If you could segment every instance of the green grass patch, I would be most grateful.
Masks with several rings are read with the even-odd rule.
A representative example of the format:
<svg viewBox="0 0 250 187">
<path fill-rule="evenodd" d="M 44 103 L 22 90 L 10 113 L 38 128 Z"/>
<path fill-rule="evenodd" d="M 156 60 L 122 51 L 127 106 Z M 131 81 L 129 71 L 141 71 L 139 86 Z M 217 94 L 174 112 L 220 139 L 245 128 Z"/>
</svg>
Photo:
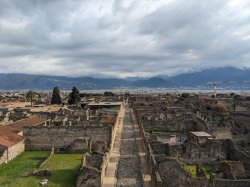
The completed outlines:
<svg viewBox="0 0 250 187">
<path fill-rule="evenodd" d="M 0 165 L 0 186 L 5 187 L 22 187 L 33 186 L 29 184 L 34 184 L 32 179 L 30 179 L 27 177 L 22 177 L 24 176 L 38 168 L 43 161 L 49 156 L 49 152 L 35 151 L 33 152 L 25 152 L 18 156 L 13 160 L 6 164 Z"/>
<path fill-rule="evenodd" d="M 196 165 L 185 165 L 185 169 L 192 174 L 193 177 L 196 177 Z"/>
<path fill-rule="evenodd" d="M 193 177 L 196 177 L 196 165 L 185 165 L 185 169 L 192 174 Z M 212 166 L 209 164 L 204 164 L 203 167 L 205 171 L 206 177 L 208 179 L 210 179 L 210 175 L 211 169 Z"/>
<path fill-rule="evenodd" d="M 78 170 L 80 167 L 81 162 L 83 154 L 54 154 L 44 163 L 40 169 L 47 169 L 52 172 L 52 175 L 48 177 L 49 181 L 49 186 L 57 187 L 58 186 L 63 186 L 67 187 L 76 186 L 76 178 Z"/>
<path fill-rule="evenodd" d="M 210 179 L 210 175 L 212 167 L 210 164 L 206 164 L 202 166 L 204 167 L 207 179 Z"/>
<path fill-rule="evenodd" d="M 71 187 L 76 186 L 76 178 L 77 172 L 80 167 L 81 162 L 83 154 L 57 154 L 51 155 L 48 159 L 49 153 L 47 152 L 40 152 L 34 151 L 36 152 L 25 152 L 7 164 L 0 166 L 0 187 L 40 187 L 39 183 L 41 179 L 46 178 L 49 180 L 48 185 L 50 187 Z M 34 177 L 32 176 L 28 177 L 24 177 L 29 173 L 35 171 L 41 170 L 42 169 L 47 169 L 51 171 L 53 175 L 46 177 Z M 48 158 L 45 163 L 41 165 L 41 163 L 47 158 Z"/>
</svg>

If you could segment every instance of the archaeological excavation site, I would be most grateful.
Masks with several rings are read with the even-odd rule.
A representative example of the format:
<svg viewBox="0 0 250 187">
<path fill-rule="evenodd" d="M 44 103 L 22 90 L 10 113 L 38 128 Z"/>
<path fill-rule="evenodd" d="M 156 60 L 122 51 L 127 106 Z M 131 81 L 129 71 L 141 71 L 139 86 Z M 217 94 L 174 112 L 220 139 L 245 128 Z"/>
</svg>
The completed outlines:
<svg viewBox="0 0 250 187">
<path fill-rule="evenodd" d="M 232 94 L 217 94 L 216 97 L 205 94 L 131 94 L 127 93 L 121 94 L 106 93 L 104 94 L 81 94 L 79 101 L 73 104 L 69 104 L 67 95 L 61 97 L 61 104 L 51 104 L 50 96 L 45 94 L 33 100 L 33 103 L 23 102 L 21 94 L 15 101 L 11 95 L 5 97 L 0 109 L 1 118 L 0 135 L 0 186 L 12 187 L 17 186 L 44 186 L 111 187 L 184 187 L 188 186 L 197 187 L 226 187 L 230 186 L 239 187 L 250 187 L 250 97 Z"/>
</svg>

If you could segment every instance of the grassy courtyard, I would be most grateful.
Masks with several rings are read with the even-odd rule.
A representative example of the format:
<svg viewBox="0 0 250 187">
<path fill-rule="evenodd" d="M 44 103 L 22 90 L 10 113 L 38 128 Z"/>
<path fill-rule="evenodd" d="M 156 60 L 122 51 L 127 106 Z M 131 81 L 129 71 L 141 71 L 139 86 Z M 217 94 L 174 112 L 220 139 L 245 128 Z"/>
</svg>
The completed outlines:
<svg viewBox="0 0 250 187">
<path fill-rule="evenodd" d="M 81 162 L 83 154 L 55 154 L 50 157 L 39 169 L 46 169 L 51 170 L 52 174 L 49 178 L 48 176 L 49 182 L 49 186 L 63 186 L 67 187 L 76 186 L 76 178 L 77 172 L 80 167 Z"/>
<path fill-rule="evenodd" d="M 39 182 L 43 177 L 25 177 L 28 173 L 42 169 L 47 169 L 51 171 L 52 175 L 45 178 L 49 179 L 49 186 L 54 187 L 64 187 L 62 186 L 68 187 L 75 186 L 77 172 L 80 166 L 81 161 L 83 154 L 56 154 L 51 156 L 45 163 L 41 165 L 42 162 L 49 156 L 49 152 L 25 152 L 7 164 L 0 166 L 0 186 L 7 187 L 39 187 Z"/>
<path fill-rule="evenodd" d="M 193 177 L 196 177 L 196 165 L 185 165 L 185 169 L 192 174 Z M 207 164 L 204 164 L 203 167 L 204 168 L 207 179 L 211 178 L 210 177 L 211 165 Z"/>
<path fill-rule="evenodd" d="M 30 183 L 31 185 L 33 180 L 22 176 L 26 175 L 31 172 L 38 168 L 43 161 L 49 156 L 49 152 L 44 152 L 37 151 L 33 152 L 25 152 L 20 155 L 13 160 L 8 163 L 9 164 L 0 165 L 0 186 L 7 187 L 12 187 L 16 186 L 25 187 L 29 186 Z"/>
</svg>

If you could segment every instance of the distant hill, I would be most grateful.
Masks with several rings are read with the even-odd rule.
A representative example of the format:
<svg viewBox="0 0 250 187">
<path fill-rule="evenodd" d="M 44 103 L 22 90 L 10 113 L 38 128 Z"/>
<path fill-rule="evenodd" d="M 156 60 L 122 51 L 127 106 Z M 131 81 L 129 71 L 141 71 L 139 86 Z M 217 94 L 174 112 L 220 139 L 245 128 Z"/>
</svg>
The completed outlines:
<svg viewBox="0 0 250 187">
<path fill-rule="evenodd" d="M 151 88 L 164 87 L 170 87 L 174 85 L 170 83 L 172 82 L 170 82 L 162 78 L 154 77 L 151 78 L 146 80 L 138 80 L 131 83 L 131 86 L 136 87 L 147 87 Z"/>
<path fill-rule="evenodd" d="M 205 86 L 212 85 L 215 81 L 218 86 L 227 87 L 243 87 L 245 86 L 250 87 L 250 69 L 239 69 L 231 67 L 225 67 L 227 68 L 210 69 L 199 72 L 189 73 L 185 74 L 181 74 L 177 76 L 171 77 L 166 77 L 166 79 L 174 84 L 174 85 L 179 86 L 186 86 L 190 87 L 199 86 Z"/>
<path fill-rule="evenodd" d="M 160 77 L 145 78 L 131 77 L 126 79 L 112 78 L 77 77 L 75 78 L 60 76 L 47 76 L 41 75 L 19 74 L 0 74 L 0 90 L 19 90 L 24 89 L 47 90 L 52 90 L 53 86 L 57 86 L 61 89 L 71 89 L 74 85 L 80 89 L 108 89 L 126 87 L 140 88 L 141 87 L 157 88 L 180 87 L 195 87 L 199 86 L 204 87 L 212 87 L 214 81 L 220 87 L 231 89 L 250 89 L 250 69 L 240 69 L 229 67 L 226 68 L 223 68 L 204 70 L 200 72 L 181 74 L 176 76 L 170 77 L 163 75 Z"/>
<path fill-rule="evenodd" d="M 68 77 L 58 76 L 45 76 L 41 75 L 19 74 L 0 74 L 0 89 L 4 90 L 23 89 L 51 90 L 54 86 L 57 86 L 61 88 L 59 89 L 70 89 L 74 86 L 78 87 L 80 89 L 107 89 L 117 87 L 125 87 L 129 86 L 130 82 L 126 80 L 114 78 L 102 78 L 82 77 L 72 78 Z"/>
</svg>

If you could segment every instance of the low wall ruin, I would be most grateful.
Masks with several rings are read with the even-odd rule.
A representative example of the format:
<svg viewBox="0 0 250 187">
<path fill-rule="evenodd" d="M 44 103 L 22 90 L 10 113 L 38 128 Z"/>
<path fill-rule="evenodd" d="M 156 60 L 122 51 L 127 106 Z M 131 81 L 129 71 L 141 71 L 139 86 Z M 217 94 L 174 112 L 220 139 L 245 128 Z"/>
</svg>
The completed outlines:
<svg viewBox="0 0 250 187">
<path fill-rule="evenodd" d="M 75 126 L 67 127 L 54 127 L 56 126 L 50 127 L 43 126 L 41 127 L 24 127 L 23 134 L 26 139 L 25 144 L 25 150 L 29 151 L 40 150 L 51 150 L 51 147 L 54 147 L 56 152 L 64 152 L 71 149 L 70 153 L 78 150 L 74 150 L 74 147 L 78 149 L 80 146 L 83 150 L 90 148 L 90 144 L 94 145 L 96 143 L 106 141 L 106 145 L 110 145 L 111 140 L 112 128 L 111 126 L 92 126 L 84 127 L 80 126 L 74 127 Z M 87 141 L 90 139 L 91 143 Z M 73 150 L 72 149 L 73 146 Z"/>
</svg>

